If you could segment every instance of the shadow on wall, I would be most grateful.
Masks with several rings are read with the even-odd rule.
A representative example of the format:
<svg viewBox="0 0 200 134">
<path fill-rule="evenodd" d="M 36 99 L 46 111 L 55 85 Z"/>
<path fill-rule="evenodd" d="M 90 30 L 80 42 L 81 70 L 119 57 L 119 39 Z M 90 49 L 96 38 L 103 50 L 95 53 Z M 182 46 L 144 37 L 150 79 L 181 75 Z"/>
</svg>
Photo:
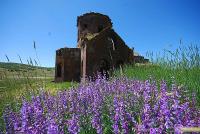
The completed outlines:
<svg viewBox="0 0 200 134">
<path fill-rule="evenodd" d="M 61 77 L 62 68 L 61 64 L 57 64 L 57 77 Z"/>
</svg>

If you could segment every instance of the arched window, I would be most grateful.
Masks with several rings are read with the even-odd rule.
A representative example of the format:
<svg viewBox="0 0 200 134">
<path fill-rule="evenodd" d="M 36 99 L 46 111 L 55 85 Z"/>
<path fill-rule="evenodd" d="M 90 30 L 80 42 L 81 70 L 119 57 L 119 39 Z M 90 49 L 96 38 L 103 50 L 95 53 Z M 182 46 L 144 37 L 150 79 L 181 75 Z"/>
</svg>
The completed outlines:
<svg viewBox="0 0 200 134">
<path fill-rule="evenodd" d="M 84 24 L 84 29 L 85 29 L 89 26 L 87 24 Z"/>
</svg>

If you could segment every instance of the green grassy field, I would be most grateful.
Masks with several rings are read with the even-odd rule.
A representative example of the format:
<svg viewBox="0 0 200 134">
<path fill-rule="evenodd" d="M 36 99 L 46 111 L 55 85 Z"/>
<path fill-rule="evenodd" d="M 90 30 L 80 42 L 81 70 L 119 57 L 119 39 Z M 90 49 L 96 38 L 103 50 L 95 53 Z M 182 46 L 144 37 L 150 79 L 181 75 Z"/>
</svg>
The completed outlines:
<svg viewBox="0 0 200 134">
<path fill-rule="evenodd" d="M 21 100 L 24 98 L 28 99 L 32 96 L 39 93 L 41 89 L 49 92 L 52 94 L 56 93 L 59 90 L 65 90 L 72 86 L 76 85 L 76 83 L 66 82 L 61 83 L 57 83 L 53 82 L 54 78 L 54 68 L 50 68 L 40 67 L 30 65 L 15 63 L 6 63 L 0 62 L 0 128 L 4 127 L 3 126 L 3 119 L 2 117 L 4 108 L 8 105 L 12 105 L 10 106 L 17 111 L 18 109 L 21 105 Z"/>
</svg>

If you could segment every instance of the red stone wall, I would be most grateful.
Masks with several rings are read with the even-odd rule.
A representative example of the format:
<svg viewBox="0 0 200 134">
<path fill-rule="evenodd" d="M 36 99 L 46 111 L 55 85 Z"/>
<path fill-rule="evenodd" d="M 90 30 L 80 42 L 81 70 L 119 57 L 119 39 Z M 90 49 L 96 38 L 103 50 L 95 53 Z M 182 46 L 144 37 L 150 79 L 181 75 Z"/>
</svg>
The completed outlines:
<svg viewBox="0 0 200 134">
<path fill-rule="evenodd" d="M 87 42 L 87 48 L 86 53 L 87 57 L 86 68 L 86 75 L 89 76 L 94 75 L 96 72 L 101 70 L 102 63 L 103 61 L 103 64 L 106 64 L 105 69 L 109 69 L 108 70 L 119 67 L 119 65 L 127 63 L 131 63 L 133 60 L 133 54 L 131 48 L 130 50 L 128 46 L 126 46 L 124 42 L 112 29 L 108 28 L 93 39 Z M 111 38 L 113 40 L 114 44 L 107 38 Z M 113 50 L 113 44 L 115 48 Z"/>
<path fill-rule="evenodd" d="M 84 37 L 86 34 L 91 33 L 91 34 L 98 33 L 102 30 L 107 27 L 112 27 L 112 25 L 111 21 L 109 17 L 105 15 L 97 13 L 95 13 L 91 12 L 93 13 L 88 13 L 78 17 L 77 22 L 78 31 L 78 35 L 77 42 L 78 42 L 80 38 Z"/>
<path fill-rule="evenodd" d="M 56 63 L 55 80 L 56 82 L 63 81 L 80 81 L 80 62 L 81 56 L 80 49 L 78 48 L 62 48 L 58 50 L 57 49 Z M 61 77 L 58 77 L 57 72 L 58 74 L 58 69 L 57 69 L 60 64 L 62 66 Z M 59 57 L 59 53 L 61 53 L 61 54 Z"/>
</svg>

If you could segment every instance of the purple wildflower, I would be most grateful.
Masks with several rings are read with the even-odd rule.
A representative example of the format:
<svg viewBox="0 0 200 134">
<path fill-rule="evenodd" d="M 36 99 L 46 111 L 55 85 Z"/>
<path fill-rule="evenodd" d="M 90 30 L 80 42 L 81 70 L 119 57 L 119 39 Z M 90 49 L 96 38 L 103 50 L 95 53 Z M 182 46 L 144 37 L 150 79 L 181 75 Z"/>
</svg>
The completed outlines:
<svg viewBox="0 0 200 134">
<path fill-rule="evenodd" d="M 27 102 L 25 100 L 22 105 L 21 112 L 22 126 L 22 131 L 26 131 L 28 128 L 28 119 L 29 121 L 28 113 L 29 115 L 28 111 L 28 107 L 29 107 Z"/>
<path fill-rule="evenodd" d="M 14 128 L 11 116 L 12 111 L 11 111 L 9 107 L 6 107 L 5 111 L 3 115 L 6 128 L 6 132 L 9 133 L 13 133 L 14 132 Z"/>
<path fill-rule="evenodd" d="M 58 134 L 59 133 L 58 129 L 58 125 L 56 123 L 54 119 L 50 119 L 50 121 L 48 123 L 47 134 Z"/>
<path fill-rule="evenodd" d="M 180 124 L 175 124 L 174 126 L 174 130 L 175 134 L 182 134 L 181 128 L 184 127 Z"/>
<path fill-rule="evenodd" d="M 118 100 L 115 96 L 114 101 L 114 106 L 115 112 L 114 119 L 113 130 L 115 134 L 116 134 L 120 133 L 119 127 L 120 117 L 119 118 L 120 114 L 120 109 L 118 104 Z"/>
<path fill-rule="evenodd" d="M 68 130 L 70 133 L 71 134 L 78 134 L 80 131 L 80 129 L 78 121 L 78 116 L 74 114 L 73 113 L 72 119 L 68 120 L 67 126 L 68 124 Z"/>
<path fill-rule="evenodd" d="M 44 91 L 38 96 L 33 96 L 30 101 L 23 100 L 21 110 L 17 112 L 15 112 L 10 109 L 6 109 L 3 115 L 7 133 L 26 133 L 30 134 L 39 133 L 48 133 L 52 134 L 57 133 L 61 134 L 66 133 L 74 134 L 87 132 L 95 129 L 98 134 L 99 133 L 113 133 L 117 134 L 122 133 L 150 133 L 154 134 L 171 133 L 178 133 L 179 128 L 183 126 L 188 127 L 196 127 L 200 126 L 200 111 L 197 105 L 195 95 L 193 95 L 192 101 L 185 93 L 185 91 L 179 89 L 177 85 L 173 83 L 172 88 L 167 90 L 166 82 L 162 81 L 161 83 L 160 90 L 158 90 L 156 82 L 151 79 L 146 81 L 132 80 L 125 77 L 121 78 L 115 78 L 109 81 L 101 77 L 97 77 L 97 80 L 81 84 L 76 88 L 64 91 L 59 91 L 56 96 Z M 91 127 L 95 128 L 91 129 Z"/>
<path fill-rule="evenodd" d="M 101 123 L 101 107 L 102 99 L 100 95 L 96 92 L 94 94 L 93 109 L 92 126 L 97 130 L 97 132 L 98 134 L 102 134 L 103 133 L 103 129 Z"/>
</svg>

